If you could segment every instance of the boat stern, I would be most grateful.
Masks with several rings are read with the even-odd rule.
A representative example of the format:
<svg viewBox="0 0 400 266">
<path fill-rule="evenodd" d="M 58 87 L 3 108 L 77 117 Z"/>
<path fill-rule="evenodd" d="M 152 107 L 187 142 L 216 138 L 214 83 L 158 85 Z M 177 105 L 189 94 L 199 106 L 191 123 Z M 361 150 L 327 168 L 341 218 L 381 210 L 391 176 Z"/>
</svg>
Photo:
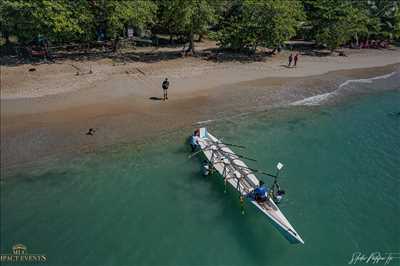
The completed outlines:
<svg viewBox="0 0 400 266">
<path fill-rule="evenodd" d="M 198 136 L 201 138 L 206 139 L 208 136 L 207 128 L 205 127 L 201 127 L 203 128 L 199 128 L 200 135 Z"/>
</svg>

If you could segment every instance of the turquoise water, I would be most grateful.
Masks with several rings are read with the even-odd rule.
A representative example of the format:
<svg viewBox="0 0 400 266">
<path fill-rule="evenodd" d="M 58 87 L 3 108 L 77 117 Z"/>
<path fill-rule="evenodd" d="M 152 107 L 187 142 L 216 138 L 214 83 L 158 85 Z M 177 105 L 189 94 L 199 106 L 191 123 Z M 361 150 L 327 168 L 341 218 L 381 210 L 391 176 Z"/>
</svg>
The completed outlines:
<svg viewBox="0 0 400 266">
<path fill-rule="evenodd" d="M 248 162 L 251 166 L 271 171 L 279 160 L 285 164 L 280 183 L 288 193 L 280 208 L 305 241 L 305 245 L 290 245 L 255 208 L 246 204 L 246 214 L 241 216 L 237 194 L 231 189 L 223 194 L 223 182 L 217 177 L 203 177 L 200 173 L 200 160 L 187 158 L 189 150 L 185 142 L 190 130 L 183 129 L 141 145 L 115 146 L 70 160 L 53 162 L 14 174 L 3 179 L 1 186 L 1 253 L 10 253 L 12 245 L 19 243 L 26 245 L 30 253 L 46 253 L 49 265 L 265 265 L 347 265 L 354 252 L 400 252 L 400 117 L 389 114 L 400 111 L 400 91 L 393 91 L 350 100 L 337 106 L 295 107 L 248 115 L 233 119 L 226 119 L 210 125 L 210 131 L 228 142 L 244 145 L 248 149 L 235 151 L 258 159 L 256 163 Z M 400 265 L 398 259 L 390 265 Z"/>
</svg>

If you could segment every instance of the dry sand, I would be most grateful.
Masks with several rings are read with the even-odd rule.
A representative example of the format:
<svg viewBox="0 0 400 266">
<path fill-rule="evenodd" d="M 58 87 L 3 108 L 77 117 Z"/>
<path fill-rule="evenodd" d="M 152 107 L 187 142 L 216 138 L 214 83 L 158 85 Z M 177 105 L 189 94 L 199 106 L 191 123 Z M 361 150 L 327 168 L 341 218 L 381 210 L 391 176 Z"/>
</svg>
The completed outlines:
<svg viewBox="0 0 400 266">
<path fill-rule="evenodd" d="M 110 59 L 102 59 L 87 61 L 78 61 L 66 60 L 59 63 L 32 65 L 21 65 L 16 67 L 2 66 L 1 71 L 1 99 L 32 98 L 71 92 L 82 91 L 95 92 L 96 96 L 100 92 L 100 96 L 109 96 L 113 97 L 126 96 L 150 97 L 160 95 L 160 83 L 164 77 L 168 77 L 171 81 L 175 98 L 180 97 L 190 96 L 195 92 L 234 83 L 273 77 L 285 78 L 292 77 L 302 77 L 323 74 L 332 71 L 383 66 L 400 62 L 400 48 L 395 48 L 391 50 L 347 50 L 348 57 L 330 56 L 300 56 L 299 65 L 295 68 L 286 68 L 288 52 L 272 57 L 268 57 L 260 62 L 250 62 L 242 63 L 234 61 L 218 63 L 200 58 L 182 58 L 152 62 L 133 62 L 127 63 L 115 62 Z M 29 68 L 36 68 L 35 72 L 30 72 Z M 88 74 L 91 69 L 93 74 Z M 76 75 L 77 71 L 81 75 Z"/>
<path fill-rule="evenodd" d="M 285 66 L 288 53 L 283 53 L 260 62 L 249 62 L 245 63 L 232 61 L 219 63 L 197 58 L 182 58 L 153 62 L 114 63 L 109 59 L 85 61 L 64 61 L 60 63 L 32 65 L 8 66 L 1 66 L 1 161 L 2 171 L 6 168 L 12 168 L 50 155 L 88 149 L 116 143 L 127 142 L 183 127 L 188 127 L 199 121 L 213 120 L 229 115 L 274 107 L 287 104 L 315 95 L 334 90 L 339 83 L 348 79 L 372 77 L 386 74 L 392 71 L 399 71 L 400 49 L 396 48 L 389 50 L 363 50 L 347 51 L 348 57 L 329 56 L 325 57 L 301 56 L 297 68 L 289 68 Z M 166 101 L 154 100 L 162 95 L 161 82 L 165 77 L 169 77 L 171 84 L 169 92 L 170 100 Z M 88 128 L 97 128 L 95 136 L 91 137 L 84 135 Z M 27 71 L 33 67 L 37 70 L 33 72 Z M 94 73 L 89 74 L 90 67 Z"/>
</svg>

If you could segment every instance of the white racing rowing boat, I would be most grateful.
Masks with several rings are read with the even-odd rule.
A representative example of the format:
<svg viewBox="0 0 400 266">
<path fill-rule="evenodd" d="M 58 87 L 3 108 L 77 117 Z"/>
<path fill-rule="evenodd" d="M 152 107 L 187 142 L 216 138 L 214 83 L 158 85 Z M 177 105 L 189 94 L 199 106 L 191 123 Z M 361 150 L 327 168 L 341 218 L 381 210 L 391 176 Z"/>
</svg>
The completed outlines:
<svg viewBox="0 0 400 266">
<path fill-rule="evenodd" d="M 240 158 L 241 156 L 237 155 L 225 144 L 209 133 L 208 133 L 206 128 L 201 128 L 199 138 L 197 139 L 201 150 L 212 167 L 217 170 L 227 183 L 231 184 L 244 198 L 255 189 L 259 186 L 259 180 L 255 175 Z M 268 200 L 261 202 L 257 201 L 252 198 L 249 199 L 253 205 L 254 205 L 266 215 L 272 223 L 285 237 L 291 243 L 305 243 L 280 210 L 271 197 L 266 194 Z"/>
</svg>

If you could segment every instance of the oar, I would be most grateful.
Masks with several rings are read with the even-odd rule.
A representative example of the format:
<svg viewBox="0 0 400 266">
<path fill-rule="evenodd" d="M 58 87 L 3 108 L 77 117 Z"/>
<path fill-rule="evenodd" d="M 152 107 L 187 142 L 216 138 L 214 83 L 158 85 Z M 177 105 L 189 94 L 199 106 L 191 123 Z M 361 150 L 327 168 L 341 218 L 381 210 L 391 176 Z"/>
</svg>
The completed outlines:
<svg viewBox="0 0 400 266">
<path fill-rule="evenodd" d="M 189 155 L 188 158 L 190 159 L 194 156 L 203 151 L 203 149 L 202 151 L 201 149 Z"/>
<path fill-rule="evenodd" d="M 249 170 L 259 173 L 265 175 L 276 178 L 278 176 L 270 174 L 266 172 L 260 170 L 249 168 Z"/>
<path fill-rule="evenodd" d="M 223 142 L 218 142 L 218 144 L 221 144 L 235 147 L 242 148 L 247 148 L 245 146 L 234 144 Z"/>
<path fill-rule="evenodd" d="M 239 157 L 240 158 L 246 159 L 251 161 L 258 162 L 256 161 L 258 160 L 254 159 L 244 156 L 236 154 L 233 154 Z"/>
<path fill-rule="evenodd" d="M 259 170 L 248 167 L 243 166 L 235 164 L 236 166 L 250 170 L 254 172 L 255 172 L 265 175 L 276 178 L 276 176 L 268 173 L 264 171 Z"/>
<path fill-rule="evenodd" d="M 252 161 L 257 162 L 257 160 L 252 158 L 251 158 L 241 155 L 234 153 L 228 152 L 223 150 L 219 150 L 220 152 L 236 156 L 240 158 L 246 159 Z"/>
<path fill-rule="evenodd" d="M 210 150 L 211 148 L 214 144 L 214 143 L 206 146 L 202 149 L 201 148 L 197 151 L 189 155 L 188 158 L 190 159 L 194 156 L 203 151 Z"/>
<path fill-rule="evenodd" d="M 203 151 L 205 151 L 212 150 L 212 146 L 215 144 L 210 144 L 212 145 L 208 145 L 202 149 L 201 148 L 197 151 L 189 155 L 188 158 L 190 159 L 194 156 Z"/>
</svg>

